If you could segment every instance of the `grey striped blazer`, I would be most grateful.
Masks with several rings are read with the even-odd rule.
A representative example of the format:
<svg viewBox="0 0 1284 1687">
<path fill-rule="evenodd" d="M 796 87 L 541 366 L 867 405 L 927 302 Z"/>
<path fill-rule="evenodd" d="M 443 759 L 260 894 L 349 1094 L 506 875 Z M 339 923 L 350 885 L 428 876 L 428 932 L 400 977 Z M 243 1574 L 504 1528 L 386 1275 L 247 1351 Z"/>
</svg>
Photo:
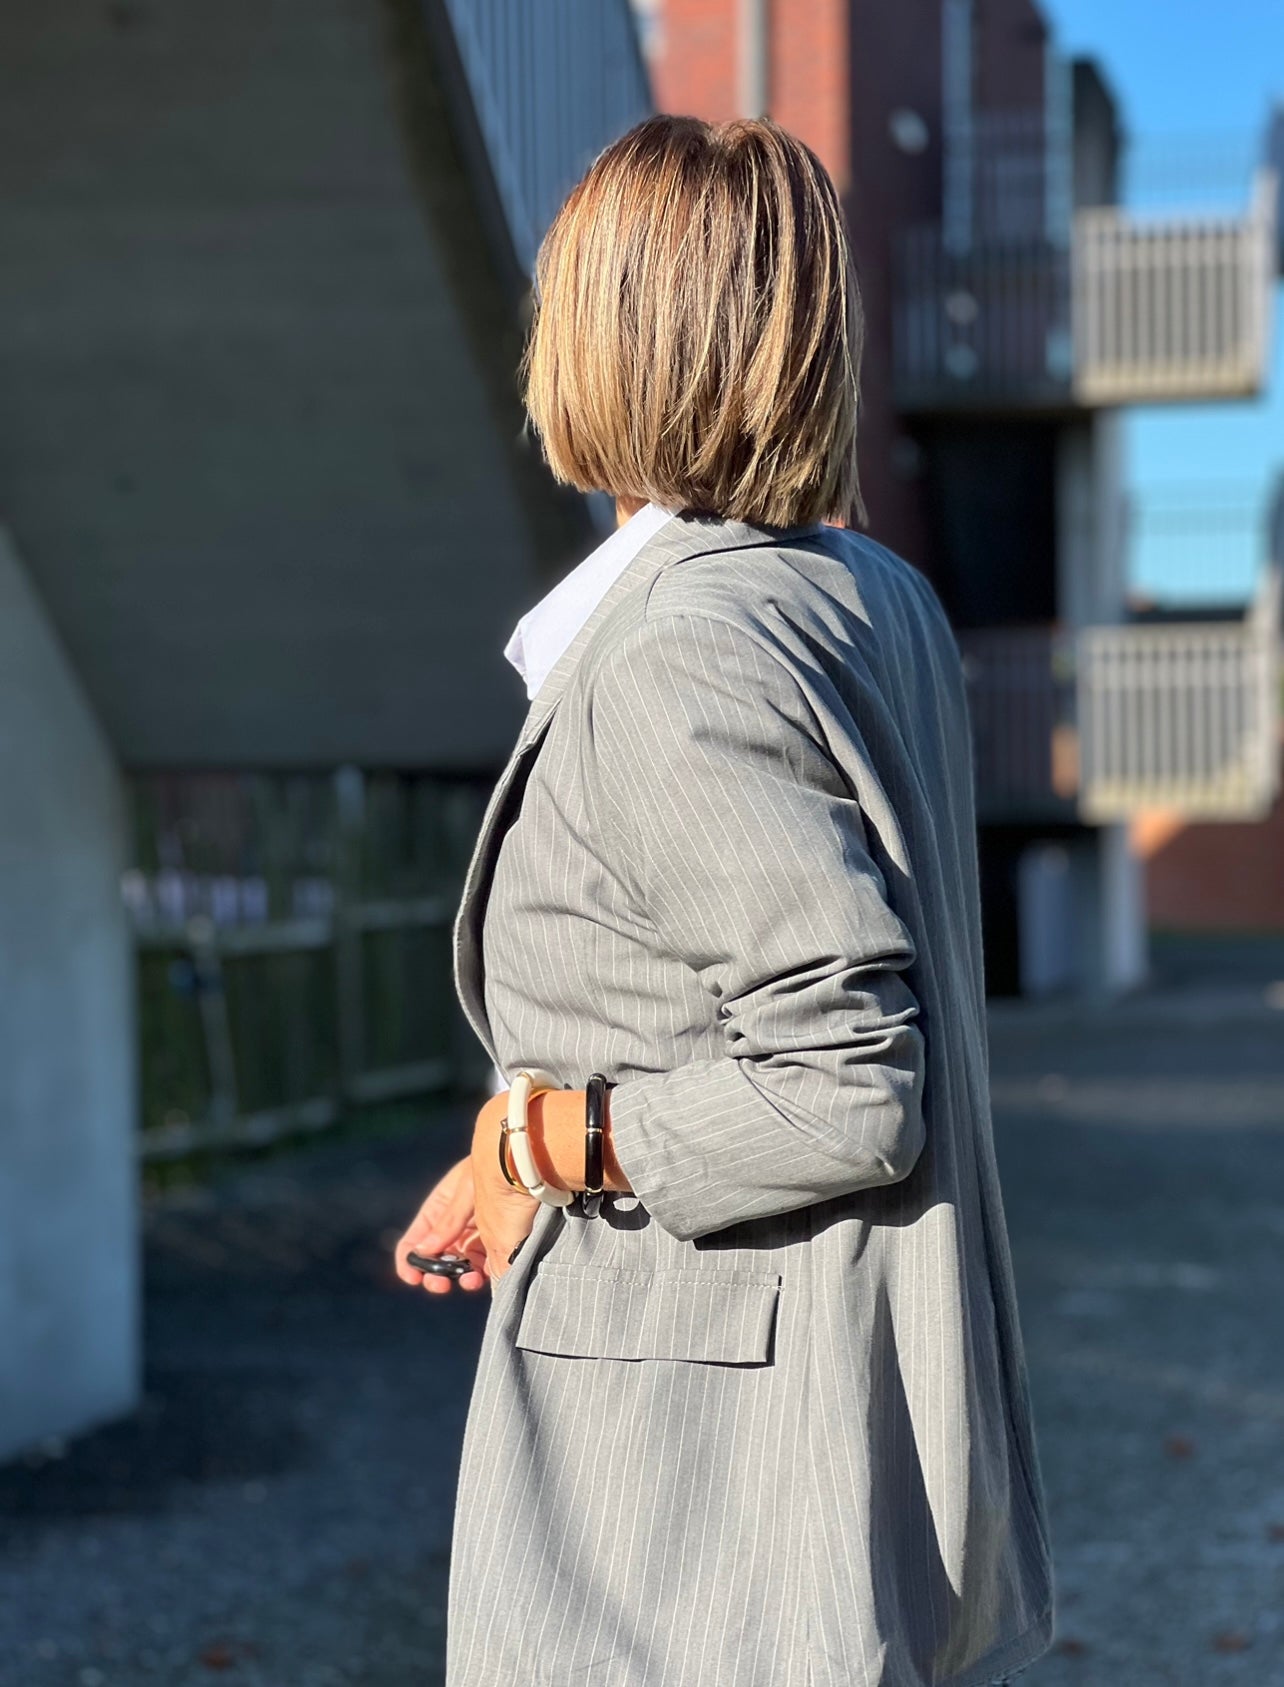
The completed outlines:
<svg viewBox="0 0 1284 1687">
<path fill-rule="evenodd" d="M 538 1063 L 575 1088 L 596 1068 L 611 1077 L 615 1147 L 634 1194 L 605 1199 L 599 1217 L 548 1207 L 493 1293 L 467 1423 L 456 1506 L 448 1616 L 447 1687 L 978 1687 L 1017 1671 L 1048 1648 L 1054 1631 L 1048 1532 L 990 1118 L 970 740 L 958 651 L 936 596 L 919 571 L 863 536 L 819 526 L 777 531 L 681 516 L 652 537 L 609 590 L 538 693 L 483 819 L 455 926 L 456 990 L 478 1037 L 503 1071 Z"/>
</svg>

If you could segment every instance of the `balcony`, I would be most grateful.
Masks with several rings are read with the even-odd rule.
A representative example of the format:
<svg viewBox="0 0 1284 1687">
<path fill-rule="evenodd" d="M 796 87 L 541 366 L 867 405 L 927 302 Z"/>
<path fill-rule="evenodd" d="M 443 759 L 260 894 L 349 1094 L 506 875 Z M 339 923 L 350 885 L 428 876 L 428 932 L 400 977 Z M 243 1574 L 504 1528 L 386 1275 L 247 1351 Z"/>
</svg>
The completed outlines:
<svg viewBox="0 0 1284 1687">
<path fill-rule="evenodd" d="M 907 228 L 895 240 L 893 254 L 894 379 L 897 401 L 904 410 L 1045 409 L 1240 398 L 1260 392 L 1269 366 L 1273 285 L 1279 261 L 1280 173 L 1269 163 L 1244 168 L 1226 146 L 1171 143 L 1142 156 L 1167 168 L 1135 168 L 1126 186 L 1133 204 L 1071 206 L 1071 139 L 1054 134 L 1042 113 L 973 114 L 964 142 L 946 139 L 945 210 L 940 222 Z M 1184 203 L 1163 204 L 1176 187 L 1185 192 Z"/>
<path fill-rule="evenodd" d="M 1281 564 L 1277 559 L 1284 551 L 1283 490 L 1273 520 L 1264 525 L 1254 504 L 1225 494 L 1151 501 L 1132 510 L 1129 597 L 1135 620 L 1073 629 L 1033 626 L 962 631 L 958 636 L 969 691 L 978 817 L 994 823 L 1074 819 L 1091 824 L 1126 820 L 1145 809 L 1163 808 L 1191 819 L 1256 819 L 1266 815 L 1279 790 L 1278 723 L 1281 706 Z M 1167 553 L 1162 570 L 1156 568 L 1157 552 Z"/>
<path fill-rule="evenodd" d="M 951 250 L 936 225 L 907 229 L 898 244 L 893 308 L 893 337 L 896 399 L 903 410 L 970 408 L 1065 408 L 1072 403 L 1074 357 L 1070 326 L 1071 255 L 1036 236 L 967 250 Z"/>
<path fill-rule="evenodd" d="M 1273 566 L 1264 577 L 1258 600 L 1242 622 L 1088 628 L 1078 635 L 1076 658 L 1081 817 L 1090 822 L 1128 819 L 1143 809 L 1164 808 L 1190 819 L 1261 819 L 1269 810 L 1278 790 L 1280 570 Z"/>
<path fill-rule="evenodd" d="M 1257 171 L 1247 213 L 1141 217 L 1112 207 L 1079 210 L 1074 222 L 1072 332 L 1074 348 L 1074 397 L 1083 405 L 1118 405 L 1165 401 L 1251 397 L 1261 390 L 1270 358 L 1270 322 L 1277 242 L 1275 221 L 1280 190 L 1274 170 Z"/>
</svg>

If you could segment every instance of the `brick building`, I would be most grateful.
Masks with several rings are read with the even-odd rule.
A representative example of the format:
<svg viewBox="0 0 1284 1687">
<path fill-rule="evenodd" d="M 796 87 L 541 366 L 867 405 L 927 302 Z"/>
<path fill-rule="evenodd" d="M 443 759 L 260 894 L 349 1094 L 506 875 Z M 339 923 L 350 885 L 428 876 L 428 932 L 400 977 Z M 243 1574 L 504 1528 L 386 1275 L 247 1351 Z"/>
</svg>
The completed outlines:
<svg viewBox="0 0 1284 1687">
<path fill-rule="evenodd" d="M 853 239 L 869 330 L 863 370 L 862 481 L 872 531 L 931 576 L 955 624 L 971 685 L 989 984 L 996 993 L 1124 989 L 1146 976 L 1146 906 L 1142 867 L 1129 830 L 1135 816 L 1155 810 L 1216 823 L 1261 818 L 1276 792 L 1274 673 L 1278 662 L 1278 584 L 1265 573 L 1253 603 L 1218 604 L 1216 616 L 1134 615 L 1125 550 L 1127 492 L 1121 448 L 1120 407 L 1175 399 L 1213 402 L 1256 392 L 1265 378 L 1272 271 L 1279 266 L 1279 176 L 1264 160 L 1225 219 L 1205 219 L 1180 207 L 1143 221 L 1118 206 L 1123 127 L 1105 75 L 1091 60 L 1066 61 L 1031 0 L 659 0 L 639 0 L 658 105 L 715 119 L 766 111 L 813 146 L 840 185 Z"/>
</svg>

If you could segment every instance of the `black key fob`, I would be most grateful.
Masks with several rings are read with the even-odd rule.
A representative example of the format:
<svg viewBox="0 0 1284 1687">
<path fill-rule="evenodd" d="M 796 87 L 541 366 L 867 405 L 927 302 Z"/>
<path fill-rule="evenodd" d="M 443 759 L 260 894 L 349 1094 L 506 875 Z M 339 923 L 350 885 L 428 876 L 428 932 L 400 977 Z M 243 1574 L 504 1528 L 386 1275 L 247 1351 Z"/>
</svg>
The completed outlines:
<svg viewBox="0 0 1284 1687">
<path fill-rule="evenodd" d="M 409 1264 L 426 1272 L 458 1278 L 476 1269 L 467 1257 L 449 1254 L 437 1256 L 431 1256 L 420 1254 L 412 1250 L 407 1253 L 406 1259 Z"/>
</svg>

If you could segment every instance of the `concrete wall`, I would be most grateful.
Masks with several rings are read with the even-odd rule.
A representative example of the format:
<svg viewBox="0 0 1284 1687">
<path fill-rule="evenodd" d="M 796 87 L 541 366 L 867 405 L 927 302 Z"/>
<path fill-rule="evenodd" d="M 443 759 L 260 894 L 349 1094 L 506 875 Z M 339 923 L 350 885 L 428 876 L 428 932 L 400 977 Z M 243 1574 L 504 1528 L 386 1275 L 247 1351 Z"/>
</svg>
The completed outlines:
<svg viewBox="0 0 1284 1687">
<path fill-rule="evenodd" d="M 125 828 L 121 791 L 111 751 L 6 535 L 0 532 L 0 966 L 4 992 L 0 1026 L 0 1458 L 47 1436 L 67 1434 L 129 1409 L 137 1400 L 140 1361 L 137 1184 L 133 1146 L 135 1123 L 135 1034 L 132 948 L 118 890 Z"/>
<path fill-rule="evenodd" d="M 391 19 L 408 10 L 383 0 L 55 1 L 0 10 L 0 217 L 8 238 L 0 276 L 0 507 L 124 766 L 396 765 L 483 768 L 504 759 L 527 703 L 501 648 L 517 618 L 548 586 L 518 468 L 536 453 L 520 446 L 515 363 L 521 347 L 514 299 L 496 293 L 493 255 L 479 236 L 474 187 L 441 122 L 440 102 Z"/>
</svg>

